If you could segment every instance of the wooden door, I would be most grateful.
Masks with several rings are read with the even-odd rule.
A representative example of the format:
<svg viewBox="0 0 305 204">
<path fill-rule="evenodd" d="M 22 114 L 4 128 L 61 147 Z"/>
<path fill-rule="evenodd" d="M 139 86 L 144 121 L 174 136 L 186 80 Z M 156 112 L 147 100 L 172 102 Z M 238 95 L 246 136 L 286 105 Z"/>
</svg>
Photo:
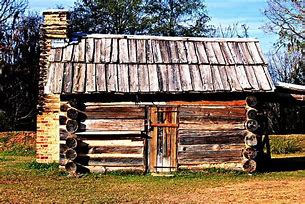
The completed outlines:
<svg viewBox="0 0 305 204">
<path fill-rule="evenodd" d="M 178 126 L 177 119 L 177 107 L 151 107 L 150 112 L 150 122 L 151 130 L 150 134 L 151 138 L 150 142 L 149 161 L 149 168 L 150 172 L 156 172 L 156 173 L 176 171 L 177 167 L 177 130 Z"/>
</svg>

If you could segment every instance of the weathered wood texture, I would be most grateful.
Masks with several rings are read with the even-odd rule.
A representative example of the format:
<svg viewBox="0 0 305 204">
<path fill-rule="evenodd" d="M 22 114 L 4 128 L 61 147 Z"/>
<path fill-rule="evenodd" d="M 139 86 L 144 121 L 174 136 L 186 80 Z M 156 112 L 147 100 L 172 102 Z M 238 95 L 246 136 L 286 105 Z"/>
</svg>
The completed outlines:
<svg viewBox="0 0 305 204">
<path fill-rule="evenodd" d="M 181 38 L 172 38 L 166 37 L 151 40 L 133 36 L 108 36 L 99 37 L 88 37 L 80 40 L 79 44 L 71 44 L 66 47 L 52 49 L 50 60 L 48 79 L 46 90 L 52 93 L 90 93 L 103 92 L 132 93 L 136 92 L 147 93 L 165 92 L 169 93 L 200 92 L 239 92 L 244 91 L 257 92 L 274 91 L 274 86 L 267 69 L 267 64 L 262 55 L 258 44 L 255 40 L 239 39 L 229 39 Z"/>
<path fill-rule="evenodd" d="M 177 130 L 178 126 L 177 119 L 177 114 L 178 112 L 177 107 L 150 107 L 150 118 L 152 130 L 150 133 L 151 142 L 150 143 L 150 148 L 149 157 L 150 163 L 149 168 L 150 172 L 169 172 L 176 171 L 177 167 Z"/>
<path fill-rule="evenodd" d="M 244 122 L 246 119 L 246 115 L 245 106 L 243 101 L 238 102 L 225 102 L 221 103 L 217 102 L 213 103 L 212 101 L 207 104 L 182 105 L 179 109 L 179 120 L 178 143 L 178 166 L 179 165 L 189 168 L 194 168 L 203 164 L 210 163 L 235 163 L 233 162 L 242 163 L 242 150 L 244 146 L 244 138 L 246 134 L 244 126 Z"/>
<path fill-rule="evenodd" d="M 145 171 L 144 142 L 144 135 L 140 132 L 144 130 L 145 108 L 139 107 L 134 105 L 126 106 L 104 106 L 99 103 L 89 103 L 85 103 L 85 108 L 82 110 L 67 108 L 60 114 L 68 118 L 67 122 L 73 118 L 78 122 L 78 127 L 76 131 L 69 132 L 64 124 L 60 129 L 60 135 L 61 143 L 60 147 L 61 157 L 61 164 L 64 165 L 71 160 L 75 163 L 82 165 L 82 168 L 86 168 L 90 170 L 92 166 L 101 166 L 101 168 L 107 168 L 114 167 L 118 170 L 128 167 L 131 171 L 133 166 L 137 170 Z M 71 147 L 72 147 L 78 155 L 67 156 L 67 153 L 72 152 Z M 84 115 L 85 119 L 79 121 L 79 115 Z M 62 102 L 64 108 L 66 102 Z"/>
</svg>

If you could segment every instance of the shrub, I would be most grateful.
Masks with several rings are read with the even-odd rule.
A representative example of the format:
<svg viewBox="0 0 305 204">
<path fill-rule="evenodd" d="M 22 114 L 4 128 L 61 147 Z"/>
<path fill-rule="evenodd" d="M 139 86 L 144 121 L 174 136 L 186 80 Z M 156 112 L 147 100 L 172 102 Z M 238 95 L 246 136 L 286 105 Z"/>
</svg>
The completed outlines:
<svg viewBox="0 0 305 204">
<path fill-rule="evenodd" d="M 300 139 L 293 137 L 273 136 L 275 137 L 271 137 L 270 141 L 271 153 L 276 154 L 285 154 L 294 153 L 302 151 L 302 148 Z"/>
</svg>

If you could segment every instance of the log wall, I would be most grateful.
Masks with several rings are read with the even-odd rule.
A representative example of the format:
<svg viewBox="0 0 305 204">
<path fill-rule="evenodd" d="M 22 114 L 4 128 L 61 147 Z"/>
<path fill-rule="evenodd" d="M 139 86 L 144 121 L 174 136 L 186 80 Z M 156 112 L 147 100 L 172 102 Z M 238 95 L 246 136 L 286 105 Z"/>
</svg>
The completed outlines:
<svg viewBox="0 0 305 204">
<path fill-rule="evenodd" d="M 227 101 L 218 102 L 209 101 L 211 102 L 187 104 L 180 104 L 179 113 L 178 145 L 178 164 L 180 168 L 186 168 L 195 169 L 201 166 L 206 166 L 206 164 L 236 163 L 236 168 L 239 168 L 242 161 L 242 150 L 244 147 L 244 139 L 246 132 L 244 127 L 244 123 L 246 119 L 245 110 L 245 105 L 244 101 Z"/>
<path fill-rule="evenodd" d="M 73 107 L 67 102 L 63 102 L 61 113 L 63 119 L 60 128 L 60 143 L 61 165 L 66 165 L 72 162 L 78 165 L 82 165 L 82 171 L 86 170 L 101 172 L 116 170 L 134 170 L 145 171 L 146 166 L 145 161 L 145 136 L 143 132 L 145 128 L 146 108 L 134 105 L 106 105 L 102 103 L 84 103 L 81 108 Z M 77 118 L 78 127 L 76 132 L 69 132 L 66 127 L 67 121 L 74 117 L 73 115 L 69 115 L 69 110 L 76 109 L 80 114 L 79 121 Z M 77 147 L 73 148 L 69 148 L 67 142 L 67 138 L 75 138 L 77 141 Z M 71 159 L 69 150 L 72 149 L 76 152 L 77 156 Z"/>
<path fill-rule="evenodd" d="M 135 170 L 146 171 L 149 165 L 147 162 L 149 157 L 148 144 L 150 141 L 149 136 L 151 131 L 149 113 L 151 108 L 157 104 L 150 103 L 109 103 L 87 102 L 80 105 L 66 102 L 62 102 L 61 108 L 60 145 L 61 165 L 66 165 L 66 169 L 74 171 L 81 165 L 82 169 L 101 172 L 116 170 Z M 206 167 L 218 165 L 222 168 L 229 168 L 242 169 L 243 157 L 243 151 L 245 148 L 245 137 L 248 132 L 245 128 L 246 114 L 246 104 L 245 100 L 218 101 L 206 101 L 187 102 L 179 101 L 164 102 L 164 104 L 159 103 L 158 106 L 177 107 L 177 165 L 178 169 L 186 168 L 191 169 L 200 169 Z M 77 127 L 71 131 L 67 126 L 70 121 L 76 121 Z M 67 144 L 75 139 L 73 145 Z M 71 164 L 75 164 L 72 169 Z M 74 143 L 78 145 L 74 147 Z"/>
</svg>

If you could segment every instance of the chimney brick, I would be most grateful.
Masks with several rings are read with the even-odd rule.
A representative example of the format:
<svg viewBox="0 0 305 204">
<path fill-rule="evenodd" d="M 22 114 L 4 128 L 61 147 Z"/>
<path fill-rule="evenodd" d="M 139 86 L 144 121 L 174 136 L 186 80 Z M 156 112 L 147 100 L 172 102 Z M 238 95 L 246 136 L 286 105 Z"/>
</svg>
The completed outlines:
<svg viewBox="0 0 305 204">
<path fill-rule="evenodd" d="M 37 137 L 36 141 L 37 143 L 36 158 L 37 162 L 42 163 L 46 163 L 59 162 L 59 120 L 60 98 L 60 94 L 44 94 L 44 87 L 46 82 L 48 71 L 49 63 L 48 59 L 51 52 L 52 41 L 57 40 L 67 41 L 68 37 L 69 12 L 65 10 L 48 10 L 43 13 L 44 19 L 44 23 L 41 29 L 41 48 L 40 67 L 39 90 L 39 98 L 42 100 L 38 103 L 43 105 L 39 108 L 41 111 L 37 118 Z"/>
</svg>

